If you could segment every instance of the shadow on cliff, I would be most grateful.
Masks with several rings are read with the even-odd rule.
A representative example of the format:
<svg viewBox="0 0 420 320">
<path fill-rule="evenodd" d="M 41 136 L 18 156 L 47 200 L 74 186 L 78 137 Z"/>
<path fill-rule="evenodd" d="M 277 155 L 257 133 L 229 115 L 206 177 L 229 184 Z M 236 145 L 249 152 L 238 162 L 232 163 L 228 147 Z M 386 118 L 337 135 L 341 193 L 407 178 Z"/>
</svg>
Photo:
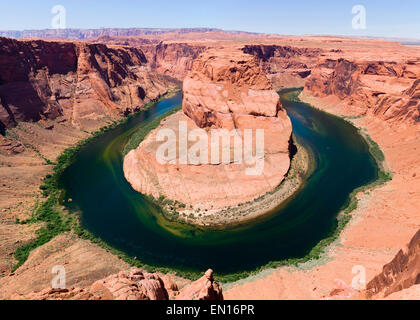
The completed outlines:
<svg viewBox="0 0 420 320">
<path fill-rule="evenodd" d="M 0 120 L 0 135 L 5 136 L 6 130 L 5 126 Z"/>
</svg>

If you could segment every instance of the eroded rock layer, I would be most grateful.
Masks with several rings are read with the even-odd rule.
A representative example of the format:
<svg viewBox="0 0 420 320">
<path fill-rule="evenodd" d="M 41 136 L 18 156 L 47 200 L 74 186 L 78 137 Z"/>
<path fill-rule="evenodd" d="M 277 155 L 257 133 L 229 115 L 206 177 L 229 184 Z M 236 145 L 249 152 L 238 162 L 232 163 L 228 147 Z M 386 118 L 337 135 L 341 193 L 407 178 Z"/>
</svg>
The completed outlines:
<svg viewBox="0 0 420 320">
<path fill-rule="evenodd" d="M 420 73 L 420 61 L 416 59 L 401 61 L 361 60 L 354 60 L 339 58 L 335 59 L 327 58 L 319 62 L 312 72 L 305 85 L 305 91 L 317 97 L 324 97 L 333 96 L 346 103 L 351 112 L 355 115 L 365 115 L 370 112 L 376 117 L 384 120 L 414 122 L 420 122 L 420 81 L 417 77 Z"/>
<path fill-rule="evenodd" d="M 393 260 L 384 266 L 382 272 L 376 276 L 367 284 L 366 295 L 371 298 L 373 297 L 377 298 L 386 297 L 394 293 L 411 287 L 412 286 L 420 284 L 420 231 L 418 231 L 408 245 L 404 249 L 400 250 Z"/>
<path fill-rule="evenodd" d="M 111 47 L 101 44 L 96 44 L 61 42 L 50 42 L 38 40 L 24 41 L 0 38 L 0 130 L 12 127 L 23 121 L 37 121 L 43 119 L 58 119 L 70 121 L 72 125 L 81 129 L 94 130 L 104 125 L 109 121 L 132 111 L 140 109 L 145 104 L 165 93 L 168 87 L 167 81 L 161 77 L 151 73 L 146 65 L 146 57 L 140 49 L 123 47 Z"/>
<path fill-rule="evenodd" d="M 167 300 L 171 299 L 184 300 L 223 300 L 222 288 L 213 278 L 213 270 L 208 270 L 203 277 L 198 280 L 187 285 L 179 290 L 176 283 L 168 276 L 162 276 L 155 273 L 148 273 L 134 267 L 133 269 L 115 274 L 95 282 L 91 285 L 86 287 L 60 289 L 46 288 L 38 292 L 33 292 L 26 295 L 21 295 L 15 294 L 9 299 L 14 300 Z"/>
<path fill-rule="evenodd" d="M 281 105 L 279 96 L 272 88 L 271 84 L 261 70 L 254 57 L 237 50 L 209 50 L 202 54 L 194 63 L 193 68 L 184 81 L 183 91 L 184 95 L 183 111 L 168 118 L 142 142 L 138 148 L 127 155 L 124 162 L 124 171 L 127 179 L 137 191 L 157 198 L 162 196 L 203 209 L 218 209 L 250 201 L 273 190 L 282 182 L 290 166 L 289 146 L 292 130 L 291 122 Z M 164 129 L 172 129 L 180 137 L 179 123 L 185 123 L 189 132 L 201 128 L 205 129 L 209 156 L 208 163 L 190 164 L 182 164 L 180 159 L 194 144 L 190 141 L 184 150 L 180 150 L 173 161 L 162 164 L 155 157 L 160 144 L 156 142 L 158 133 Z M 211 161 L 211 130 L 219 132 L 236 130 L 242 145 L 245 146 L 244 133 L 246 129 L 252 130 L 254 143 L 256 138 L 256 129 L 264 130 L 263 170 L 257 174 L 249 174 L 246 169 L 254 166 L 244 161 L 239 162 L 234 157 L 234 141 L 229 146 L 230 161 L 223 161 L 221 156 Z"/>
</svg>

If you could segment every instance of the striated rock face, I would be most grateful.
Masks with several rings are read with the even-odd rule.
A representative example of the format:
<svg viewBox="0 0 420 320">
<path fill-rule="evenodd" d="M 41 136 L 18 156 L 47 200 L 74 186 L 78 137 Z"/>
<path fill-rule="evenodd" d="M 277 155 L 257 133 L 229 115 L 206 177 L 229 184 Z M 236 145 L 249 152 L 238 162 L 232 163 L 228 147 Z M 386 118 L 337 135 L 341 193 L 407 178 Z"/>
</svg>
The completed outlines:
<svg viewBox="0 0 420 320">
<path fill-rule="evenodd" d="M 301 48 L 289 46 L 271 45 L 245 45 L 242 52 L 254 55 L 259 62 L 264 72 L 273 84 L 274 88 L 280 88 L 303 87 L 312 69 L 316 64 L 323 50 L 316 48 Z"/>
<path fill-rule="evenodd" d="M 181 80 L 183 80 L 192 68 L 194 60 L 203 52 L 206 50 L 206 46 L 184 43 L 167 43 L 161 42 L 156 45 L 141 45 L 141 48 L 145 54 L 151 68 L 157 73 L 171 76 Z"/>
<path fill-rule="evenodd" d="M 212 39 L 253 38 L 259 35 L 257 33 L 238 31 L 229 31 L 213 28 L 179 28 L 175 29 L 161 28 L 102 28 L 98 29 L 53 29 L 35 30 L 13 31 L 0 31 L 0 37 L 25 38 L 60 39 L 70 39 L 75 40 L 92 39 L 100 37 L 133 37 L 167 39 Z"/>
<path fill-rule="evenodd" d="M 272 88 L 270 83 L 259 67 L 254 57 L 237 50 L 209 50 L 202 54 L 194 63 L 193 69 L 184 81 L 183 90 L 184 95 L 183 111 L 168 118 L 141 143 L 139 147 L 128 154 L 124 161 L 125 176 L 135 190 L 158 198 L 162 195 L 170 199 L 191 205 L 196 209 L 218 209 L 250 201 L 273 190 L 283 181 L 290 166 L 289 144 L 292 132 L 291 122 L 281 105 L 279 96 Z M 227 147 L 229 159 L 212 158 L 211 128 L 220 134 L 223 130 L 231 132 L 234 128 L 236 135 L 245 147 L 244 134 L 246 129 L 252 130 L 254 142 L 257 128 L 264 131 L 263 157 L 259 158 L 263 163 L 263 170 L 255 175 L 247 174 L 247 168 L 254 166 L 234 158 L 234 138 L 230 139 L 232 143 Z M 178 141 L 176 145 L 182 145 L 175 158 L 165 163 L 157 162 L 156 155 L 160 144 L 156 142 L 158 133 L 163 129 L 171 129 L 180 138 L 180 123 L 185 123 L 188 134 L 200 128 L 205 129 L 205 138 L 208 142 L 208 163 L 183 164 L 180 160 L 190 149 L 195 141 L 189 141 L 185 146 Z"/>
<path fill-rule="evenodd" d="M 232 129 L 236 127 L 235 116 L 249 116 L 276 117 L 281 107 L 279 95 L 273 90 L 271 84 L 258 66 L 255 59 L 250 55 L 245 55 L 240 52 L 224 52 L 220 53 L 215 50 L 210 50 L 201 56 L 194 64 L 193 70 L 184 81 L 183 91 L 184 95 L 183 106 L 184 113 L 194 121 L 200 128 L 211 127 Z"/>
<path fill-rule="evenodd" d="M 214 281 L 213 274 L 213 270 L 208 270 L 203 277 L 191 284 L 185 287 L 181 290 L 179 294 L 176 298 L 176 300 L 223 300 L 222 287 L 218 283 Z"/>
<path fill-rule="evenodd" d="M 420 284 L 420 231 L 418 231 L 406 248 L 400 250 L 393 260 L 383 267 L 383 271 L 369 282 L 365 293 L 370 298 L 378 299 L 379 298 L 386 297 L 396 292 L 398 292 L 416 285 Z"/>
<path fill-rule="evenodd" d="M 110 47 L 100 44 L 35 41 L 18 41 L 4 38 L 0 38 L 0 130 L 11 127 L 22 121 L 37 121 L 41 119 L 55 119 L 59 118 L 70 121 L 72 125 L 82 129 L 94 130 L 104 125 L 107 121 L 118 118 L 128 112 L 139 109 L 146 103 L 158 97 L 166 92 L 168 85 L 167 80 L 150 73 L 145 65 L 147 60 L 140 49 L 120 47 Z"/>
<path fill-rule="evenodd" d="M 320 62 L 313 70 L 305 86 L 305 91 L 315 96 L 320 97 L 334 96 L 347 103 L 356 115 L 369 113 L 384 120 L 398 121 L 419 122 L 420 118 L 420 88 L 418 79 L 420 75 L 420 61 L 416 60 L 397 62 L 345 60 L 347 59 L 326 59 Z"/>
<path fill-rule="evenodd" d="M 5 138 L 4 137 L 0 135 L 0 153 L 3 152 L 8 155 L 12 155 L 22 153 L 25 149 L 25 147 L 20 142 Z"/>
<path fill-rule="evenodd" d="M 170 281 L 162 279 L 159 275 L 147 273 L 139 269 L 135 268 L 128 271 L 124 271 L 95 282 L 91 286 L 83 288 L 57 289 L 47 288 L 39 292 L 34 292 L 27 295 L 16 295 L 11 298 L 13 300 L 167 300 L 176 296 L 176 300 L 223 300 L 222 290 L 218 283 L 214 281 L 212 270 L 207 271 L 205 275 L 200 279 L 186 286 L 180 292 L 174 283 Z M 168 291 L 173 294 L 170 298 Z"/>
</svg>

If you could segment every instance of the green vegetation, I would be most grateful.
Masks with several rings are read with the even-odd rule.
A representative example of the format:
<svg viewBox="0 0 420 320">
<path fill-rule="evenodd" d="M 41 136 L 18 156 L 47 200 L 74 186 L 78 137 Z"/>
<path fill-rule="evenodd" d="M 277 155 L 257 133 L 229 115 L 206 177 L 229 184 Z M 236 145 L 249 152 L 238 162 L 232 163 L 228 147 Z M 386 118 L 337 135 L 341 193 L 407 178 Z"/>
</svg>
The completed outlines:
<svg viewBox="0 0 420 320">
<path fill-rule="evenodd" d="M 121 251 L 111 246 L 102 240 L 81 227 L 80 224 L 76 224 L 72 227 L 75 234 L 82 239 L 86 240 L 98 245 L 119 258 L 133 267 L 137 267 L 151 273 L 156 272 L 167 274 L 171 273 L 194 281 L 198 279 L 202 276 L 202 273 L 190 271 L 185 271 L 174 270 L 170 268 L 162 267 L 151 266 L 143 263 Z M 205 270 L 202 271 L 205 272 Z"/>
<path fill-rule="evenodd" d="M 379 163 L 377 164 L 382 166 L 382 163 L 385 161 L 385 157 L 382 151 L 379 146 L 376 142 L 372 140 L 370 136 L 366 134 L 362 134 L 367 142 L 369 146 L 370 152 L 376 160 Z"/>
<path fill-rule="evenodd" d="M 294 102 L 301 102 L 302 104 L 302 101 L 300 101 L 299 96 L 303 90 L 305 88 L 301 87 L 298 87 L 294 88 L 284 88 L 278 91 L 279 96 L 287 94 L 287 100 Z"/>
<path fill-rule="evenodd" d="M 21 224 L 38 223 L 42 225 L 36 232 L 37 238 L 33 241 L 22 246 L 17 249 L 14 256 L 18 262 L 13 268 L 13 271 L 20 267 L 27 259 L 31 251 L 48 242 L 56 236 L 62 233 L 72 230 L 78 223 L 77 217 L 66 213 L 61 205 L 63 192 L 60 188 L 59 183 L 59 178 L 62 173 L 73 161 L 79 151 L 101 133 L 111 129 L 118 124 L 114 124 L 100 130 L 87 139 L 80 142 L 75 146 L 65 150 L 58 158 L 52 173 L 45 176 L 44 182 L 40 187 L 43 196 L 47 198 L 41 205 L 36 208 L 30 219 L 20 222 Z"/>
<path fill-rule="evenodd" d="M 153 120 L 149 122 L 134 134 L 132 136 L 125 147 L 123 153 L 123 155 L 127 155 L 130 151 L 136 149 L 144 139 L 145 139 L 149 132 L 157 128 L 160 124 L 162 120 L 177 112 L 182 109 L 180 105 L 172 110 Z"/>
<path fill-rule="evenodd" d="M 90 137 L 67 149 L 59 156 L 54 166 L 53 173 L 45 176 L 43 184 L 40 187 L 43 197 L 47 199 L 40 205 L 37 204 L 30 218 L 24 221 L 16 220 L 16 224 L 24 224 L 39 223 L 40 227 L 36 232 L 36 239 L 17 248 L 14 256 L 17 262 L 12 269 L 13 272 L 21 266 L 27 259 L 31 251 L 45 244 L 58 235 L 66 232 L 73 231 L 87 239 L 97 243 L 102 242 L 98 239 L 96 239 L 86 231 L 81 229 L 78 217 L 66 211 L 62 205 L 64 193 L 59 184 L 60 177 L 63 172 L 74 160 L 79 151 L 90 143 L 102 134 L 111 130 L 135 116 L 135 114 L 133 114 L 119 121 L 114 121 L 97 131 L 92 133 Z M 159 100 L 145 104 L 144 110 L 156 104 Z M 9 129 L 8 134 L 12 136 L 17 134 Z M 45 164 L 53 164 L 49 159 Z"/>
<path fill-rule="evenodd" d="M 274 269 L 283 266 L 292 266 L 297 267 L 301 264 L 314 260 L 320 259 L 322 255 L 327 251 L 328 246 L 338 239 L 342 231 L 350 220 L 352 216 L 348 215 L 341 215 L 337 220 L 336 226 L 331 230 L 329 234 L 308 252 L 305 256 L 297 258 L 291 258 L 279 261 L 273 261 L 252 271 L 246 271 L 232 274 L 224 275 L 219 275 L 216 277 L 219 282 L 226 283 L 235 282 L 248 277 L 257 275 L 262 272 L 268 269 Z"/>
<path fill-rule="evenodd" d="M 325 254 L 329 246 L 337 240 L 339 239 L 341 233 L 350 221 L 351 221 L 352 217 L 351 213 L 357 209 L 358 203 L 357 194 L 361 192 L 366 192 L 382 185 L 391 180 L 392 180 L 392 174 L 384 169 L 385 156 L 377 143 L 370 138 L 367 134 L 362 132 L 359 130 L 360 134 L 364 137 L 369 147 L 369 150 L 377 163 L 379 168 L 378 172 L 377 179 L 369 184 L 361 187 L 355 190 L 351 193 L 347 202 L 342 208 L 341 212 L 337 218 L 336 224 L 331 230 L 329 234 L 307 253 L 304 257 L 296 258 L 292 258 L 280 261 L 273 261 L 253 271 L 224 275 L 217 277 L 218 280 L 225 283 L 233 282 L 252 276 L 256 275 L 267 269 L 273 269 L 282 266 L 293 266 L 297 267 L 301 264 L 314 260 L 320 259 L 323 254 Z M 279 94 L 287 94 L 287 99 L 297 102 L 301 102 L 299 96 L 302 91 L 302 88 L 291 88 L 289 89 L 284 89 L 279 91 Z"/>
<path fill-rule="evenodd" d="M 36 232 L 37 238 L 33 241 L 23 245 L 18 248 L 15 253 L 14 256 L 18 262 L 17 262 L 12 271 L 14 271 L 22 265 L 27 259 L 31 251 L 48 242 L 58 235 L 62 233 L 70 231 L 72 227 L 76 222 L 75 216 L 65 214 L 58 201 L 58 193 L 55 192 L 54 194 L 50 195 L 48 199 L 41 205 L 33 216 L 28 221 L 18 222 L 21 224 L 42 222 L 42 226 Z"/>
</svg>

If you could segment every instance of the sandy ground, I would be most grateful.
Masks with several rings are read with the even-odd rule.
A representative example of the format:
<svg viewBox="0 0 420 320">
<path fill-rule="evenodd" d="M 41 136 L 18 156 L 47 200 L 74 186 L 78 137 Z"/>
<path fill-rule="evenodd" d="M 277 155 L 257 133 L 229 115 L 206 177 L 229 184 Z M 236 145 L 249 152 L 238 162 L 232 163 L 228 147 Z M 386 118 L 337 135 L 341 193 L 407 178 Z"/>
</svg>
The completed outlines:
<svg viewBox="0 0 420 320">
<path fill-rule="evenodd" d="M 100 248 L 88 241 L 82 240 L 71 234 L 64 234 L 55 238 L 47 244 L 36 249 L 31 253 L 29 259 L 15 273 L 0 279 L 0 299 L 7 299 L 15 295 L 26 294 L 40 291 L 51 286 L 52 281 L 55 275 L 52 272 L 54 266 L 63 266 L 65 270 L 67 288 L 88 286 L 93 282 L 97 280 L 130 268 L 130 266 L 116 257 L 110 254 L 104 249 Z"/>
<path fill-rule="evenodd" d="M 36 123 L 22 123 L 17 127 L 8 131 L 7 141 L 19 141 L 20 145 L 19 152 L 10 152 L 4 148 L 0 148 L 0 277 L 7 275 L 16 262 L 13 255 L 17 247 L 35 238 L 35 231 L 40 226 L 32 225 L 24 225 L 16 224 L 16 219 L 23 221 L 30 217 L 37 203 L 43 201 L 39 187 L 42 183 L 43 178 L 52 171 L 53 166 L 47 164 L 47 159 L 53 161 L 63 150 L 89 135 L 65 123 L 58 123 L 50 121 Z M 51 130 L 45 130 L 45 126 L 52 126 Z"/>
<path fill-rule="evenodd" d="M 327 298 L 332 290 L 340 287 L 340 282 L 350 285 L 355 277 L 362 275 L 352 268 L 360 266 L 366 270 L 366 282 L 382 271 L 382 266 L 392 260 L 399 249 L 405 247 L 420 226 L 420 213 L 417 206 L 420 201 L 420 164 L 419 160 L 420 144 L 420 126 L 404 124 L 391 124 L 368 116 L 360 119 L 353 120 L 356 126 L 363 128 L 380 146 L 386 157 L 386 165 L 393 173 L 393 180 L 374 190 L 358 195 L 360 201 L 357 209 L 352 213 L 353 218 L 342 234 L 341 239 L 329 247 L 329 252 L 319 262 L 303 265 L 298 268 L 280 268 L 240 282 L 236 284 L 229 284 L 224 293 L 225 299 L 322 299 Z M 344 106 L 329 106 L 323 101 L 307 96 L 304 100 L 321 109 L 337 115 L 347 115 L 352 113 Z"/>
</svg>

